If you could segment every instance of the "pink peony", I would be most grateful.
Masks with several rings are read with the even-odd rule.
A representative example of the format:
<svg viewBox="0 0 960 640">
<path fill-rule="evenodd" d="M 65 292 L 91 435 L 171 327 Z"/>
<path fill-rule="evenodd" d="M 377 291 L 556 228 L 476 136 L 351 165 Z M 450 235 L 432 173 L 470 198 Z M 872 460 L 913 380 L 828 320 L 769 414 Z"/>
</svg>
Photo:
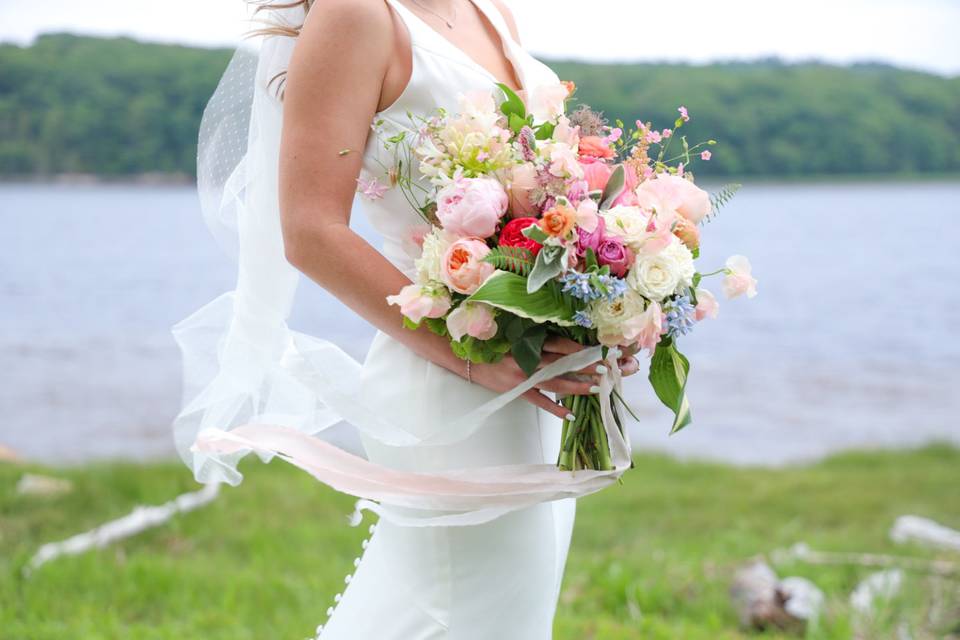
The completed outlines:
<svg viewBox="0 0 960 640">
<path fill-rule="evenodd" d="M 456 236 L 462 237 L 473 236 L 485 238 L 495 234 L 500 218 L 507 212 L 508 196 L 499 182 L 489 178 L 459 178 L 439 191 L 437 202 L 437 216 L 443 228 Z"/>
<path fill-rule="evenodd" d="M 725 264 L 727 274 L 724 279 L 722 285 L 725 294 L 727 298 L 734 298 L 745 294 L 749 299 L 757 296 L 756 279 L 752 277 L 752 268 L 750 262 L 746 257 L 739 255 L 729 257 Z"/>
<path fill-rule="evenodd" d="M 645 208 L 656 206 L 674 211 L 691 222 L 698 223 L 711 212 L 711 206 L 709 194 L 685 178 L 667 174 L 659 174 L 652 179 L 644 181 L 637 190 L 637 196 L 641 206 Z"/>
<path fill-rule="evenodd" d="M 452 243 L 445 252 L 441 264 L 441 276 L 445 284 L 455 291 L 468 295 L 474 293 L 480 286 L 495 270 L 494 265 L 481 261 L 491 250 L 480 238 L 473 238 L 462 238 Z"/>
<path fill-rule="evenodd" d="M 697 288 L 696 291 L 697 304 L 695 311 L 694 317 L 697 322 L 701 321 L 705 318 L 716 319 L 719 313 L 719 303 L 713 294 L 709 290 Z"/>
<path fill-rule="evenodd" d="M 577 226 L 576 252 L 577 256 L 581 258 L 585 256 L 588 249 L 593 250 L 595 255 L 598 251 L 600 246 L 604 239 L 605 229 L 605 222 L 603 218 L 598 217 L 593 230 L 589 230 L 583 226 Z"/>
<path fill-rule="evenodd" d="M 492 308 L 482 303 L 464 303 L 454 310 L 446 319 L 447 328 L 454 341 L 460 341 L 466 335 L 482 340 L 487 340 L 492 338 L 497 334 L 498 328 Z"/>
<path fill-rule="evenodd" d="M 398 294 L 386 297 L 387 302 L 392 305 L 399 305 L 401 313 L 415 323 L 419 323 L 425 318 L 439 318 L 446 314 L 452 303 L 450 296 L 445 290 L 437 292 L 430 292 L 418 284 L 411 284 L 404 287 Z"/>
</svg>

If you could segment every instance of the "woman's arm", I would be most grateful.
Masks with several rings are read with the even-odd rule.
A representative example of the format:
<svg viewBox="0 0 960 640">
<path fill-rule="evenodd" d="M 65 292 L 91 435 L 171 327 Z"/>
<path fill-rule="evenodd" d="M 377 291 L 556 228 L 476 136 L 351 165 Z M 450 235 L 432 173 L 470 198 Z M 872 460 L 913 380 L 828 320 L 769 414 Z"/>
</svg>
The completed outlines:
<svg viewBox="0 0 960 640">
<path fill-rule="evenodd" d="M 380 330 L 397 339 L 419 355 L 465 378 L 467 364 L 453 354 L 447 340 L 425 329 L 413 331 L 403 328 L 400 310 L 385 301 L 410 281 L 349 226 L 350 213 L 370 126 L 381 101 L 381 92 L 395 54 L 396 39 L 391 12 L 382 0 L 327 0 L 313 5 L 292 56 L 285 85 L 284 118 L 280 155 L 280 205 L 286 254 L 290 263 Z M 495 365 L 473 365 L 472 380 L 495 391 L 508 390 L 526 377 L 510 357 Z M 542 389 L 571 394 L 588 394 L 590 384 L 557 378 L 541 385 Z M 538 390 L 529 391 L 525 398 L 561 417 L 567 411 Z M 578 348 L 556 340 L 550 348 L 563 352 Z"/>
</svg>

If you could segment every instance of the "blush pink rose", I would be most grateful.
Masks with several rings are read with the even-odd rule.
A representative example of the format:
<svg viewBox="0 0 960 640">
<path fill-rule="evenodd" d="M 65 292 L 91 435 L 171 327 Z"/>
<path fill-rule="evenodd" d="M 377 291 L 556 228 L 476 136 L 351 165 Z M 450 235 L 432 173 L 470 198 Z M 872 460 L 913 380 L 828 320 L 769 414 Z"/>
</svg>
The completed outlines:
<svg viewBox="0 0 960 640">
<path fill-rule="evenodd" d="M 580 163 L 583 170 L 584 178 L 588 185 L 589 191 L 602 191 L 606 186 L 613 172 L 614 167 L 606 163 L 599 161 L 584 161 L 582 159 Z"/>
<path fill-rule="evenodd" d="M 727 298 L 731 299 L 745 294 L 749 299 L 757 296 L 757 281 L 752 276 L 752 268 L 748 258 L 739 255 L 729 257 L 725 264 L 727 274 L 723 280 L 722 287 Z"/>
<path fill-rule="evenodd" d="M 485 238 L 495 234 L 500 219 L 506 212 L 508 205 L 508 197 L 500 182 L 489 178 L 461 178 L 440 189 L 437 200 L 437 216 L 443 228 L 456 236 L 462 237 L 473 236 Z"/>
<path fill-rule="evenodd" d="M 706 318 L 717 319 L 719 312 L 719 303 L 713 294 L 709 290 L 697 288 L 696 291 L 697 305 L 695 309 L 694 317 L 697 322 L 701 321 Z"/>
<path fill-rule="evenodd" d="M 467 295 L 474 293 L 480 286 L 495 270 L 494 265 L 481 261 L 490 251 L 489 247 L 479 238 L 461 238 L 450 245 L 442 258 L 441 269 L 441 276 L 445 284 L 455 291 Z"/>
<path fill-rule="evenodd" d="M 708 193 L 698 187 L 692 182 L 679 176 L 664 174 L 659 174 L 653 178 L 645 181 L 637 188 L 637 196 L 642 206 L 647 202 L 651 200 L 658 202 L 661 206 L 669 208 L 693 223 L 698 223 L 711 212 L 712 207 Z"/>
<path fill-rule="evenodd" d="M 480 340 L 487 340 L 492 338 L 496 335 L 498 328 L 492 308 L 482 303 L 464 303 L 454 310 L 446 319 L 447 328 L 452 338 L 456 341 L 460 341 L 464 335 L 470 336 Z"/>
<path fill-rule="evenodd" d="M 387 302 L 392 305 L 399 305 L 401 313 L 413 322 L 418 324 L 425 318 L 439 318 L 446 314 L 452 303 L 450 296 L 446 291 L 430 292 L 426 290 L 418 284 L 411 284 L 404 287 L 398 294 L 387 297 Z"/>
</svg>

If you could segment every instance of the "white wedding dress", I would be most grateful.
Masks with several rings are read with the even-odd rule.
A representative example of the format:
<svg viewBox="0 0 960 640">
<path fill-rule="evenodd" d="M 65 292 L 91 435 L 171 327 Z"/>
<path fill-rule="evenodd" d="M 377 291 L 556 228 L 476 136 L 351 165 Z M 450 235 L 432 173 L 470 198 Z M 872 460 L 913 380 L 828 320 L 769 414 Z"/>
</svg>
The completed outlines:
<svg viewBox="0 0 960 640">
<path fill-rule="evenodd" d="M 333 611 L 317 637 L 330 640 L 549 640 L 574 520 L 575 499 L 568 498 L 527 507 L 481 525 L 449 527 L 403 527 L 384 520 L 375 526 L 354 574 L 332 604 Z M 366 436 L 362 439 L 369 460 L 391 468 L 412 471 L 433 471 L 514 464 L 555 463 L 559 447 L 561 421 L 523 400 L 515 400 L 486 420 L 470 437 L 450 445 L 391 447 Z M 388 413 L 397 409 L 418 412 L 414 422 L 424 424 L 424 434 L 491 393 L 418 356 L 385 334 L 377 333 L 361 372 L 364 386 L 378 389 L 372 409 Z M 407 112 L 426 117 L 439 106 L 456 113 L 459 94 L 473 90 L 494 90 L 495 77 L 396 0 L 386 0 L 407 26 L 411 42 L 413 70 L 409 83 L 397 101 L 378 115 L 387 127 L 410 128 Z M 383 253 L 398 269 L 413 277 L 410 233 L 423 222 L 395 188 L 378 201 L 357 203 L 384 240 Z M 500 11 L 487 0 L 472 0 L 499 33 L 506 54 L 524 87 L 558 82 L 555 74 L 514 42 Z M 364 152 L 364 171 L 379 176 L 383 171 L 375 162 L 379 144 L 372 135 Z"/>
</svg>

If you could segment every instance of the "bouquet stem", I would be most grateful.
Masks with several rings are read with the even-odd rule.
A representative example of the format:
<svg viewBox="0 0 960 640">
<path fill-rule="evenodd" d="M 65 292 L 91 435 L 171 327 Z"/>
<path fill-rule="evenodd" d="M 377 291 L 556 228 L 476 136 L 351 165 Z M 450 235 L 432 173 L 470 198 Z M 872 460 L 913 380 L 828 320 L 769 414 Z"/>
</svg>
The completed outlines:
<svg viewBox="0 0 960 640">
<path fill-rule="evenodd" d="M 603 422 L 599 397 L 595 395 L 587 396 L 567 396 L 561 402 L 576 418 L 572 421 L 564 420 L 562 425 L 561 446 L 557 464 L 561 470 L 572 471 L 584 469 L 599 470 L 609 470 L 613 469 L 608 440 Z"/>
</svg>

